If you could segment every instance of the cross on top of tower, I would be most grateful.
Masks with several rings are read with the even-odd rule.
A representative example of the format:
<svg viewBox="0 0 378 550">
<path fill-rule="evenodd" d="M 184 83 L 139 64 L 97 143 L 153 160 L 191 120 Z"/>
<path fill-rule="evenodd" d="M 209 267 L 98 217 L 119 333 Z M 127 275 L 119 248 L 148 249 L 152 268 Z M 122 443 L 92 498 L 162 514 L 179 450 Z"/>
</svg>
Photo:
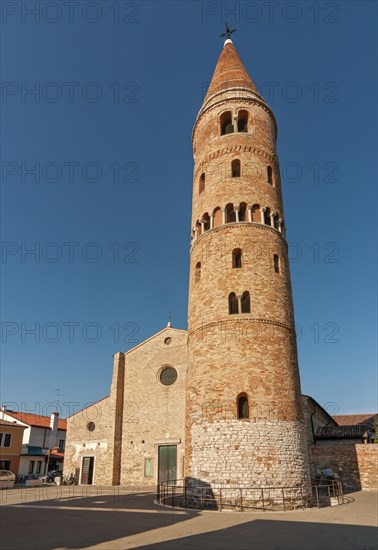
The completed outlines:
<svg viewBox="0 0 378 550">
<path fill-rule="evenodd" d="M 228 23 L 226 20 L 225 24 L 226 28 L 226 32 L 223 33 L 218 36 L 221 37 L 227 37 L 227 39 L 230 39 L 231 34 L 235 32 L 236 32 L 237 29 L 230 29 L 228 25 Z"/>
</svg>

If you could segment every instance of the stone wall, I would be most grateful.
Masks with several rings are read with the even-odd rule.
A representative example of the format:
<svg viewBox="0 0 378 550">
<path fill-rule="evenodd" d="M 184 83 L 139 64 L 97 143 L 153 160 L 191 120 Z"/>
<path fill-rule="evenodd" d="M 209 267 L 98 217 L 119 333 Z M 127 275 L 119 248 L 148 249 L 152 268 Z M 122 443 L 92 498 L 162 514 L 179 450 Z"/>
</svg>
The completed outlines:
<svg viewBox="0 0 378 550">
<path fill-rule="evenodd" d="M 369 444 L 367 445 L 344 441 L 340 444 L 339 442 L 319 441 L 316 445 L 312 447 L 312 454 L 315 471 L 324 469 L 329 466 L 341 479 L 346 490 L 378 490 L 378 445 Z"/>
</svg>

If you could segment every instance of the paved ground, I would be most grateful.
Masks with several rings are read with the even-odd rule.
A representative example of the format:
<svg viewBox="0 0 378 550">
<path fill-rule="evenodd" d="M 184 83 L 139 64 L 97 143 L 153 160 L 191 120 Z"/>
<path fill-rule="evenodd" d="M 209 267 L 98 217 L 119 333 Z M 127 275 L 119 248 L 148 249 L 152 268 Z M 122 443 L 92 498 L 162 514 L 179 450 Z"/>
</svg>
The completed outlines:
<svg viewBox="0 0 378 550">
<path fill-rule="evenodd" d="M 83 548 L 97 550 L 122 550 L 132 548 L 159 549 L 220 549 L 241 550 L 248 549 L 271 550 L 377 550 L 377 493 L 361 492 L 350 495 L 352 502 L 338 507 L 287 512 L 241 512 L 179 511 L 168 510 L 153 503 L 153 493 L 128 487 L 124 488 L 69 487 L 65 486 L 7 490 L 0 491 L 1 512 L 1 550 L 70 550 Z"/>
</svg>

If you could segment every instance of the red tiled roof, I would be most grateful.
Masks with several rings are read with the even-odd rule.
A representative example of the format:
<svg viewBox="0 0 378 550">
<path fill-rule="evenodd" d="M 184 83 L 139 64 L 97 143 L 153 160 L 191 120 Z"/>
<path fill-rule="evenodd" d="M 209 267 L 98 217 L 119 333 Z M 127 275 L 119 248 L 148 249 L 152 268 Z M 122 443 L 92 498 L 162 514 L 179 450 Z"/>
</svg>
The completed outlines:
<svg viewBox="0 0 378 550">
<path fill-rule="evenodd" d="M 4 419 L 0 419 L 0 426 L 3 425 L 15 427 L 19 428 L 26 429 L 26 427 L 16 423 L 15 421 L 9 421 Z"/>
<path fill-rule="evenodd" d="M 316 439 L 362 439 L 363 435 L 366 431 L 368 427 L 365 425 L 354 425 L 350 426 L 329 426 L 317 427 L 315 435 Z"/>
<path fill-rule="evenodd" d="M 50 420 L 51 420 L 49 416 L 43 416 L 30 413 L 22 412 L 15 412 L 3 411 L 8 415 L 22 422 L 31 426 L 36 426 L 46 428 L 50 428 Z M 64 419 L 58 419 L 58 429 L 67 430 L 67 421 Z"/>
<path fill-rule="evenodd" d="M 359 414 L 357 415 L 334 415 L 333 418 L 340 426 L 353 426 L 362 424 L 367 425 L 371 428 L 374 428 L 374 420 L 377 414 Z"/>
</svg>

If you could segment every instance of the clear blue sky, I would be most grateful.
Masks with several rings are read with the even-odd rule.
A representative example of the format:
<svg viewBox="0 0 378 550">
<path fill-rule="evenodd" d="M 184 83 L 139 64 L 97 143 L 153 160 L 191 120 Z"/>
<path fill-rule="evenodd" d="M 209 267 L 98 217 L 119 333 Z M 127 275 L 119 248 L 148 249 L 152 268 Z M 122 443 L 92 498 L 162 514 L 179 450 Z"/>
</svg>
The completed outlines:
<svg viewBox="0 0 378 550">
<path fill-rule="evenodd" d="M 192 174 L 191 129 L 221 50 L 226 7 L 237 9 L 228 15 L 229 25 L 238 27 L 233 40 L 249 73 L 276 114 L 279 130 L 278 148 L 281 166 L 296 318 L 302 389 L 333 413 L 376 412 L 376 400 L 376 103 L 376 5 L 374 1 L 282 2 L 273 9 L 263 2 L 81 2 L 79 8 L 59 2 L 2 2 L 2 160 L 2 402 L 15 403 L 29 411 L 51 412 L 54 407 L 45 405 L 58 399 L 64 417 L 70 412 L 68 403 L 77 402 L 76 409 L 109 393 L 113 353 L 126 350 L 164 327 L 171 310 L 175 327 L 186 329 Z M 25 13 L 35 4 L 40 13 Z M 39 174 L 27 172 L 39 163 Z"/>
</svg>

